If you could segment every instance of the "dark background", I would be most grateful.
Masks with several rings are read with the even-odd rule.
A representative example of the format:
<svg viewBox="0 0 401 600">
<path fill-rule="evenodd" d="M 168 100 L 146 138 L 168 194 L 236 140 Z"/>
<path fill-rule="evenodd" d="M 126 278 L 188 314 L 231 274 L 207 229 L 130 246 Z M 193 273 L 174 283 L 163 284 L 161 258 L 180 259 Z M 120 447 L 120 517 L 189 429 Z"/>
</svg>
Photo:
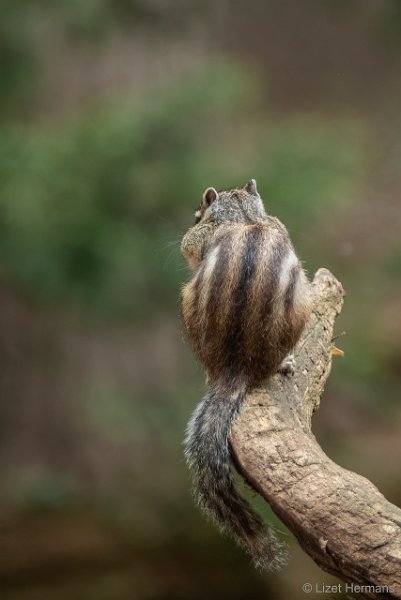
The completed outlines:
<svg viewBox="0 0 401 600">
<path fill-rule="evenodd" d="M 401 6 L 398 0 L 311 0 L 249 1 L 119 0 L 55 1 L 1 0 L 0 35 L 0 596 L 6 600 L 103 600 L 282 599 L 303 597 L 302 582 L 335 582 L 312 563 L 281 524 L 256 500 L 291 545 L 292 561 L 286 570 L 276 575 L 255 573 L 244 554 L 207 524 L 194 505 L 181 445 L 186 421 L 204 391 L 203 376 L 183 339 L 179 317 L 179 288 L 189 275 L 179 252 L 180 237 L 190 224 L 204 188 L 241 186 L 253 176 L 269 211 L 284 221 L 310 274 L 323 265 L 333 271 L 347 290 L 346 304 L 336 326 L 345 358 L 337 359 L 313 431 L 333 460 L 372 479 L 390 501 L 401 504 L 400 454 L 401 322 L 400 200 L 401 186 Z"/>
</svg>

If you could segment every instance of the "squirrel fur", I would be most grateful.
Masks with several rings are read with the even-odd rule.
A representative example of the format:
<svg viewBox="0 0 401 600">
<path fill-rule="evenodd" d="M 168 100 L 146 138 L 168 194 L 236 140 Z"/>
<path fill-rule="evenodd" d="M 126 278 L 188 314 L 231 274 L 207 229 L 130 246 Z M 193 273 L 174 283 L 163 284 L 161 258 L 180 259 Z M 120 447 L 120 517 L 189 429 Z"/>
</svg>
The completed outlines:
<svg viewBox="0 0 401 600">
<path fill-rule="evenodd" d="M 244 188 L 218 191 L 210 187 L 204 192 L 201 206 L 195 214 L 195 223 L 184 236 L 181 243 L 181 251 L 194 275 L 182 290 L 182 313 L 185 326 L 193 351 L 206 370 L 209 390 L 189 421 L 185 443 L 185 450 L 199 504 L 210 518 L 248 552 L 258 568 L 276 569 L 285 564 L 285 553 L 274 533 L 253 510 L 247 501 L 236 491 L 231 466 L 230 430 L 248 393 L 278 371 L 286 374 L 293 372 L 293 362 L 287 358 L 297 342 L 310 315 L 311 305 L 310 284 L 297 257 L 285 226 L 277 219 L 267 214 L 257 190 L 255 180 L 251 180 Z"/>
</svg>

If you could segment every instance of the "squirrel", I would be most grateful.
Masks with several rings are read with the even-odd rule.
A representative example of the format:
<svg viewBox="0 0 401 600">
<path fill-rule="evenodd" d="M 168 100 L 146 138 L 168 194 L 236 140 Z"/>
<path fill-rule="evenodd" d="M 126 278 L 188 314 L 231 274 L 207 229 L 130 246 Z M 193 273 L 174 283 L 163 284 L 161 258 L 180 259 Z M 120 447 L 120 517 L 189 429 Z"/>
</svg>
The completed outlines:
<svg viewBox="0 0 401 600">
<path fill-rule="evenodd" d="M 195 410 L 187 426 L 185 445 L 185 455 L 193 476 L 193 483 L 200 507 L 224 532 L 229 533 L 251 557 L 257 568 L 279 569 L 287 562 L 283 545 L 235 488 L 231 463 L 233 459 L 230 443 L 231 427 L 248 393 L 277 372 L 287 375 L 294 374 L 294 359 L 290 353 L 299 339 L 311 312 L 311 285 L 295 252 L 286 228 L 278 219 L 267 214 L 255 182 L 252 178 L 244 188 L 218 191 L 213 186 L 206 189 L 200 206 L 195 215 L 195 224 L 184 234 L 180 250 L 194 274 L 182 291 L 182 313 L 184 325 L 193 351 L 206 370 L 208 392 Z"/>
</svg>

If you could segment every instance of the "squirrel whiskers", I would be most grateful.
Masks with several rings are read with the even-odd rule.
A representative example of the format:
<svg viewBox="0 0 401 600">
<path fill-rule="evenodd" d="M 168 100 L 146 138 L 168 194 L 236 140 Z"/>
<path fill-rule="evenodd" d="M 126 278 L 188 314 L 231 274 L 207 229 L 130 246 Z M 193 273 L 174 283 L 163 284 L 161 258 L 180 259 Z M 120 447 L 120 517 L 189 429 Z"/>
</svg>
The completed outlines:
<svg viewBox="0 0 401 600">
<path fill-rule="evenodd" d="M 271 530 L 236 491 L 230 466 L 230 429 L 248 392 L 278 371 L 289 374 L 293 369 L 293 361 L 287 357 L 299 338 L 309 317 L 311 301 L 310 284 L 296 255 L 285 226 L 277 219 L 267 215 L 255 183 L 252 179 L 244 188 L 218 192 L 212 187 L 205 191 L 200 209 L 195 214 L 196 222 L 183 237 L 180 250 L 195 273 L 182 292 L 182 311 L 185 327 L 194 352 L 207 371 L 209 391 L 195 411 L 188 425 L 185 443 L 187 460 L 191 469 L 200 506 L 223 530 L 228 532 L 251 556 L 258 567 L 274 569 L 286 562 L 281 546 Z"/>
</svg>

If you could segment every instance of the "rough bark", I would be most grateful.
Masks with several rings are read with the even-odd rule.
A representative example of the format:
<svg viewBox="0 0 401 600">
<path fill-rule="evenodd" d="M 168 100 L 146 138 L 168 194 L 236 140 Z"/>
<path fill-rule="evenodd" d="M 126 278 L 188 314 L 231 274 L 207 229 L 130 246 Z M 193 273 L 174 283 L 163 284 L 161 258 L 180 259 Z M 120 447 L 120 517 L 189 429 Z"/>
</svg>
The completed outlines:
<svg viewBox="0 0 401 600">
<path fill-rule="evenodd" d="M 297 367 L 293 378 L 278 376 L 271 379 L 266 389 L 259 389 L 250 394 L 232 430 L 232 446 L 241 470 L 246 478 L 270 504 L 274 511 L 294 534 L 302 547 L 322 568 L 347 582 L 364 586 L 389 587 L 389 592 L 364 588 L 364 596 L 375 598 L 401 598 L 401 510 L 387 501 L 375 486 L 365 478 L 342 468 L 328 458 L 318 444 L 311 430 L 311 418 L 319 403 L 331 366 L 331 353 L 334 322 L 342 307 L 344 294 L 342 286 L 328 270 L 321 269 L 316 273 L 313 283 L 315 300 L 312 318 L 295 351 Z"/>
</svg>

